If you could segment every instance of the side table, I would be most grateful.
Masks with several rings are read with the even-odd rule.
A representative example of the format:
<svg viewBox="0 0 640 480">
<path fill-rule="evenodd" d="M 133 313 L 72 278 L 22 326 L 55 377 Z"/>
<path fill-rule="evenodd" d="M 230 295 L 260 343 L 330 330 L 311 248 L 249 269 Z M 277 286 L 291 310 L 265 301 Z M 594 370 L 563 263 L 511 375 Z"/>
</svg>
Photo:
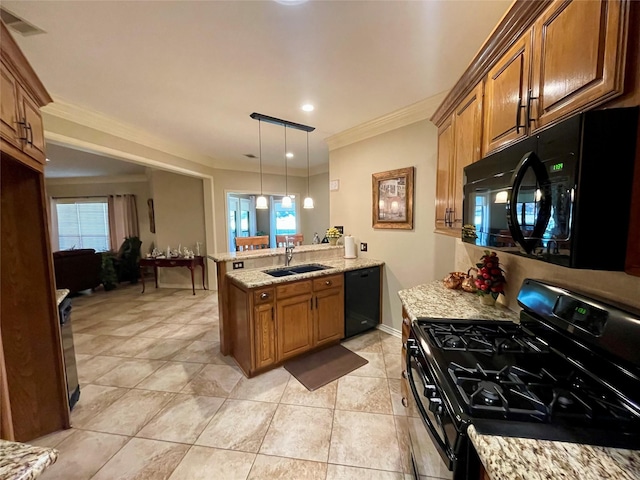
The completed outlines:
<svg viewBox="0 0 640 480">
<path fill-rule="evenodd" d="M 142 281 L 143 288 L 141 293 L 144 293 L 145 289 L 145 285 L 143 272 L 143 268 L 148 267 L 153 267 L 155 283 L 155 287 L 158 288 L 158 267 L 185 267 L 190 270 L 191 276 L 193 295 L 195 295 L 194 274 L 194 270 L 196 266 L 200 266 L 202 269 L 202 279 L 203 289 L 206 290 L 205 283 L 205 272 L 206 268 L 203 256 L 197 256 L 189 259 L 187 258 L 144 258 L 139 261 L 140 276 Z"/>
</svg>

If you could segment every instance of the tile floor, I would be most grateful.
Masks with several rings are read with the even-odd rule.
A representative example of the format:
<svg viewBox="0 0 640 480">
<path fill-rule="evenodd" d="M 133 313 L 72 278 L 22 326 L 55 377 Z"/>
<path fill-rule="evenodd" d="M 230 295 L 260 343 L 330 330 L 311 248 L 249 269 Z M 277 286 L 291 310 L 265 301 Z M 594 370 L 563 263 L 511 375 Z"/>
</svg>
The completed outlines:
<svg viewBox="0 0 640 480">
<path fill-rule="evenodd" d="M 123 285 L 110 292 L 99 291 L 73 298 L 72 320 L 81 389 L 81 399 L 72 412 L 72 428 L 29 442 L 59 449 L 59 460 L 42 474 L 41 480 L 114 480 L 121 479 L 154 480 L 247 479 L 344 480 L 355 479 L 410 480 L 407 423 L 400 393 L 400 339 L 374 329 L 342 344 L 369 360 L 367 365 L 314 392 L 310 392 L 282 367 L 247 380 L 231 359 L 219 353 L 218 312 L 216 292 L 162 289 L 140 293 L 140 285 Z"/>
</svg>

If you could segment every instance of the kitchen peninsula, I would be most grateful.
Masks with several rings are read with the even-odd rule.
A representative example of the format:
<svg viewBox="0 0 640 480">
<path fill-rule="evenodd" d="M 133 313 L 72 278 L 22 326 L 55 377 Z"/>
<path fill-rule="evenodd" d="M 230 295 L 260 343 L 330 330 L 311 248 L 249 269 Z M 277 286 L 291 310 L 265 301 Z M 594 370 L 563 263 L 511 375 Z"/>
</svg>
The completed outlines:
<svg viewBox="0 0 640 480">
<path fill-rule="evenodd" d="M 315 348 L 337 342 L 344 336 L 344 272 L 384 265 L 381 261 L 369 259 L 343 259 L 344 250 L 343 246 L 312 245 L 296 247 L 290 269 L 311 265 L 319 270 L 274 277 L 265 271 L 285 265 L 285 248 L 280 248 L 218 254 L 209 257 L 216 261 L 220 318 L 220 347 L 223 354 L 232 354 L 247 376 L 252 376 L 275 366 L 287 359 Z M 295 317 L 289 318 L 287 311 L 297 310 Z M 232 267 L 240 262 L 243 268 L 229 271 Z"/>
</svg>

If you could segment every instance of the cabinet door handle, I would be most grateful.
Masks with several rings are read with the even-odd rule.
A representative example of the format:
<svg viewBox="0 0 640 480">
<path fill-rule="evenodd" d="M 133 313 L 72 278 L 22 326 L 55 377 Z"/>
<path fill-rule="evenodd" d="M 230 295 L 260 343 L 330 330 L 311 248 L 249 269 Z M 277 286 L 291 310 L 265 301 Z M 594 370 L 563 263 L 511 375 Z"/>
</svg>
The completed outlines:
<svg viewBox="0 0 640 480">
<path fill-rule="evenodd" d="M 24 137 L 19 137 L 19 140 L 24 141 L 28 143 L 29 142 L 28 137 L 29 139 L 28 132 L 28 124 L 25 117 L 24 119 L 23 117 L 22 121 L 18 121 L 17 124 L 22 126 L 24 129 Z"/>
<path fill-rule="evenodd" d="M 516 133 L 519 134 L 521 128 L 525 128 L 520 124 L 520 117 L 521 117 L 520 113 L 521 109 L 527 109 L 527 105 L 523 105 L 521 104 L 522 100 L 522 97 L 519 97 L 519 98 L 516 111 Z M 528 114 L 528 109 L 527 111 L 527 116 Z"/>
<path fill-rule="evenodd" d="M 333 283 L 329 280 L 326 280 L 325 283 L 325 285 L 329 286 Z"/>
<path fill-rule="evenodd" d="M 269 294 L 265 292 L 264 292 L 260 295 L 260 299 L 264 299 L 262 300 L 269 298 Z"/>
<path fill-rule="evenodd" d="M 34 145 L 33 140 L 33 131 L 32 127 L 30 123 L 28 123 L 27 128 L 29 133 L 30 139 L 29 141 L 28 139 L 28 143 L 32 146 Z"/>
<path fill-rule="evenodd" d="M 402 377 L 406 379 L 408 378 L 407 373 L 406 369 L 405 371 L 404 369 L 402 372 Z"/>
<path fill-rule="evenodd" d="M 402 402 L 403 407 L 407 408 L 408 406 L 408 401 L 406 397 L 402 397 L 401 404 Z"/>
<path fill-rule="evenodd" d="M 528 92 L 527 107 L 526 114 L 528 123 L 534 122 L 538 119 L 536 118 L 531 118 L 531 104 L 532 100 L 537 100 L 540 98 L 538 97 L 533 97 L 532 94 L 532 89 L 529 89 Z"/>
<path fill-rule="evenodd" d="M 404 317 L 403 320 L 404 325 L 409 326 L 410 326 L 410 322 L 408 318 Z"/>
<path fill-rule="evenodd" d="M 310 298 L 310 309 L 313 310 L 313 298 Z"/>
</svg>

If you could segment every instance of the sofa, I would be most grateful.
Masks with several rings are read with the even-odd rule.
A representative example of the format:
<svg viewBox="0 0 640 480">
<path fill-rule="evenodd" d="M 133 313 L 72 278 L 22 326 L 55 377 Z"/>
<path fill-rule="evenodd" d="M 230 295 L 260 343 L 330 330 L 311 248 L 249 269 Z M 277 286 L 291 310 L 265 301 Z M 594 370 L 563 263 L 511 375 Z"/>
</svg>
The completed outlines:
<svg viewBox="0 0 640 480">
<path fill-rule="evenodd" d="M 101 284 L 101 272 L 102 258 L 100 253 L 96 253 L 94 249 L 74 249 L 54 252 L 53 255 L 56 285 L 57 289 L 69 289 L 71 294 L 84 290 L 93 289 Z"/>
</svg>

